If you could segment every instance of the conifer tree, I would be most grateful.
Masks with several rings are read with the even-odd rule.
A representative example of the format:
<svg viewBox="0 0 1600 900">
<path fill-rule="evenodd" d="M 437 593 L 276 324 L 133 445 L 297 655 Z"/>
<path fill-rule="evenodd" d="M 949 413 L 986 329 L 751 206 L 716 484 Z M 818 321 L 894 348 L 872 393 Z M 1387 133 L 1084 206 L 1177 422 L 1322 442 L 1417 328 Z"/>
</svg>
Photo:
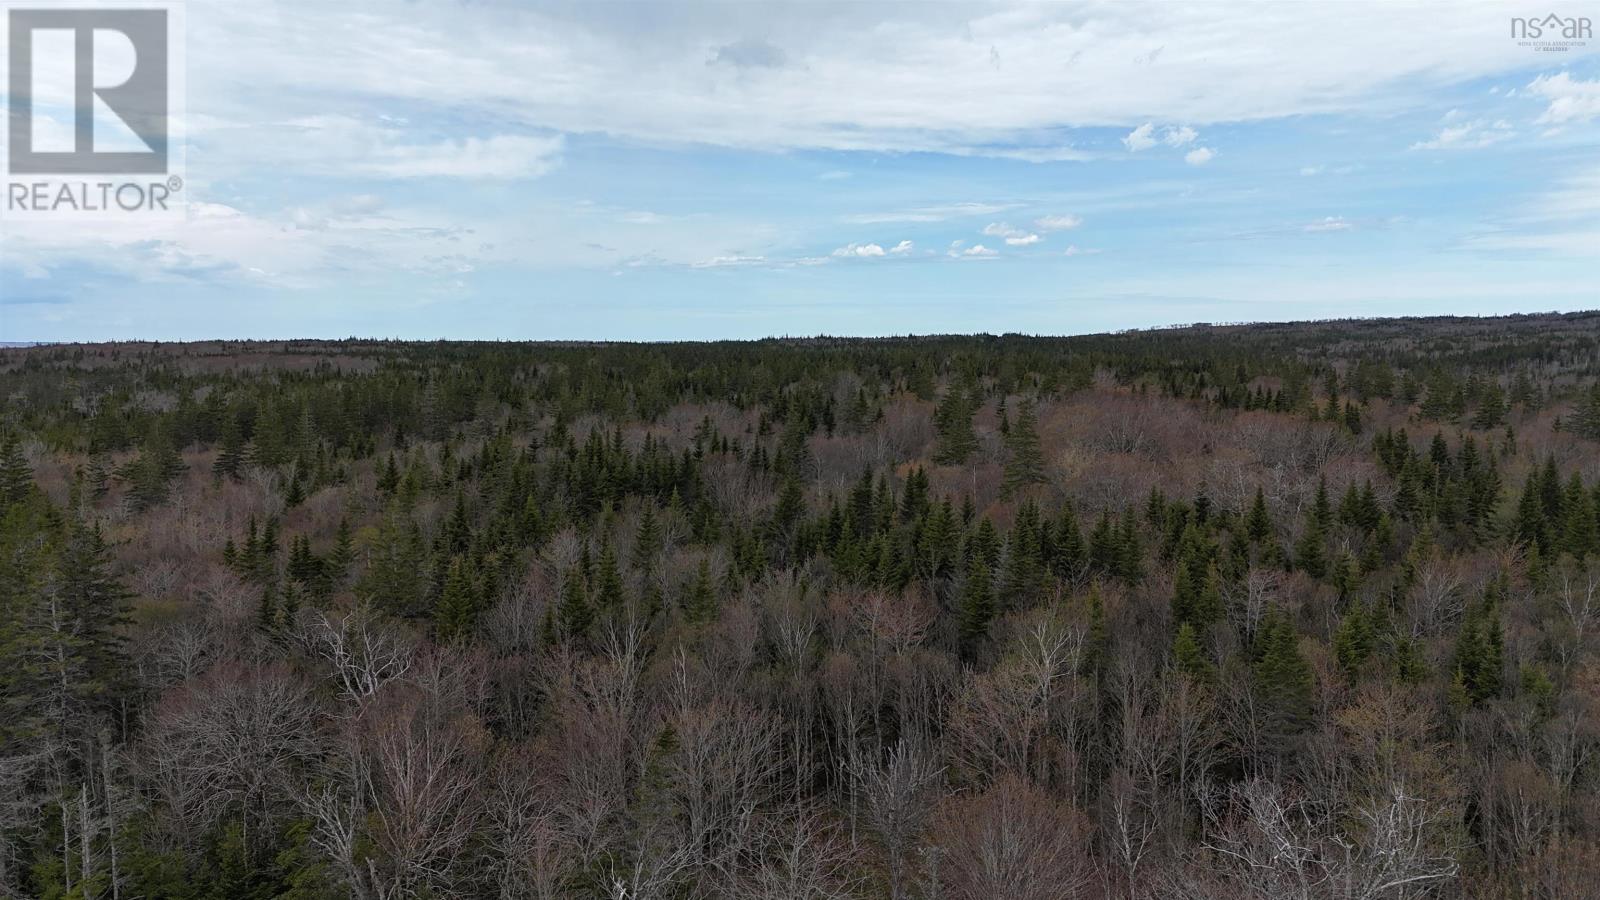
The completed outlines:
<svg viewBox="0 0 1600 900">
<path fill-rule="evenodd" d="M 1069 501 L 1063 505 L 1062 511 L 1053 529 L 1054 553 L 1053 566 L 1058 576 L 1072 580 L 1082 575 L 1088 564 L 1088 551 L 1073 504 Z"/>
<path fill-rule="evenodd" d="M 621 608 L 625 600 L 625 590 L 619 566 L 614 549 L 608 539 L 603 545 L 595 564 L 595 580 L 594 603 L 598 610 L 614 611 Z"/>
<path fill-rule="evenodd" d="M 244 441 L 237 417 L 231 414 L 224 416 L 221 444 L 217 457 L 213 464 L 213 472 L 218 478 L 239 479 L 244 463 Z"/>
<path fill-rule="evenodd" d="M 975 406 L 967 392 L 953 385 L 935 411 L 935 424 L 939 439 L 938 447 L 935 454 L 935 462 L 946 465 L 962 465 L 975 450 L 978 445 L 972 422 Z"/>
<path fill-rule="evenodd" d="M 367 565 L 356 585 L 356 594 L 390 614 L 404 617 L 420 615 L 425 612 L 423 582 L 419 575 L 426 563 L 426 548 L 419 526 L 395 505 L 383 517 L 373 537 L 366 560 Z"/>
<path fill-rule="evenodd" d="M 387 455 L 385 463 L 377 479 L 376 485 L 379 491 L 385 494 L 391 494 L 398 488 L 401 479 L 393 452 L 392 451 Z"/>
<path fill-rule="evenodd" d="M 1319 528 L 1325 532 L 1333 523 L 1333 512 L 1327 487 L 1326 478 L 1322 477 L 1319 481 L 1312 505 L 1311 512 Z"/>
<path fill-rule="evenodd" d="M 1298 733 L 1309 724 L 1312 707 L 1314 677 L 1311 667 L 1298 648 L 1298 637 L 1286 614 L 1275 606 L 1262 620 L 1255 637 L 1254 687 L 1276 729 L 1287 734 Z"/>
<path fill-rule="evenodd" d="M 646 502 L 641 512 L 632 550 L 631 561 L 634 568 L 647 575 L 653 573 L 664 544 L 664 538 L 654 502 Z"/>
<path fill-rule="evenodd" d="M 1005 564 L 1005 595 L 1010 601 L 1023 605 L 1031 603 L 1042 588 L 1045 576 L 1041 536 L 1042 525 L 1037 506 L 1029 501 L 1019 512 L 1008 543 Z"/>
<path fill-rule="evenodd" d="M 1174 665 L 1177 671 L 1201 684 L 1211 684 L 1215 677 L 1215 667 L 1202 648 L 1193 625 L 1186 622 L 1179 626 L 1173 644 Z"/>
<path fill-rule="evenodd" d="M 1258 485 L 1246 522 L 1246 531 L 1251 541 L 1258 543 L 1266 540 L 1272 534 L 1272 522 L 1268 512 L 1262 488 Z"/>
<path fill-rule="evenodd" d="M 557 613 L 561 630 L 568 638 L 579 639 L 587 635 L 593 617 L 593 611 L 589 602 L 584 573 L 577 567 L 568 570 L 564 579 L 562 594 Z"/>
<path fill-rule="evenodd" d="M 1140 581 L 1144 575 L 1143 563 L 1144 551 L 1135 516 L 1132 507 L 1124 509 L 1115 538 L 1116 554 L 1116 575 L 1131 584 Z"/>
<path fill-rule="evenodd" d="M 1595 383 L 1582 394 L 1569 418 L 1569 426 L 1573 432 L 1588 439 L 1600 441 L 1600 383 Z"/>
<path fill-rule="evenodd" d="M 342 585 L 348 576 L 350 567 L 355 559 L 354 541 L 348 518 L 341 518 L 336 534 L 334 549 L 328 560 L 331 586 L 336 587 Z"/>
<path fill-rule="evenodd" d="M 1092 585 L 1085 601 L 1088 625 L 1081 671 L 1087 675 L 1097 675 L 1103 670 L 1110 647 L 1109 633 L 1103 601 L 1097 585 Z"/>
<path fill-rule="evenodd" d="M 710 621 L 715 617 L 717 610 L 717 598 L 710 571 L 708 560 L 702 559 L 698 567 L 696 575 L 687 592 L 683 602 L 686 618 L 692 623 L 702 623 Z"/>
<path fill-rule="evenodd" d="M 1468 701 L 1477 703 L 1498 695 L 1501 688 L 1503 664 L 1503 637 L 1495 598 L 1492 594 L 1479 603 L 1472 606 L 1463 620 L 1458 637 L 1453 661 L 1455 673 Z"/>
<path fill-rule="evenodd" d="M 169 495 L 171 481 L 185 470 L 185 464 L 172 445 L 171 440 L 165 429 L 158 425 L 153 427 L 142 448 L 139 457 L 131 464 L 129 496 L 136 510 L 144 510 L 165 502 Z"/>
<path fill-rule="evenodd" d="M 1504 392 L 1497 383 L 1491 383 L 1484 390 L 1472 422 L 1472 427 L 1479 430 L 1490 430 L 1498 427 L 1503 423 L 1506 410 Z"/>
<path fill-rule="evenodd" d="M 1356 435 L 1360 434 L 1362 429 L 1362 421 L 1360 409 L 1356 404 L 1347 401 L 1343 408 L 1343 423 L 1345 427 L 1351 434 Z"/>
<path fill-rule="evenodd" d="M 1596 520 L 1596 508 L 1578 473 L 1574 471 L 1569 482 L 1563 504 L 1565 512 L 1563 527 L 1563 551 L 1580 560 L 1600 549 L 1600 524 Z"/>
<path fill-rule="evenodd" d="M 991 581 L 991 569 L 982 554 L 973 554 L 968 565 L 959 607 L 959 625 L 961 641 L 965 652 L 970 656 L 976 646 L 987 634 L 989 626 L 996 613 L 996 604 Z"/>
<path fill-rule="evenodd" d="M 471 635 L 476 626 L 479 604 L 474 579 L 466 561 L 460 554 L 451 558 L 446 574 L 442 591 L 435 607 L 434 616 L 435 627 L 440 639 L 447 642 L 464 639 Z"/>
<path fill-rule="evenodd" d="M 1320 518 L 1314 512 L 1307 517 L 1306 525 L 1295 547 L 1295 565 L 1314 578 L 1321 578 L 1326 575 L 1328 564 L 1324 545 L 1325 535 Z"/>
<path fill-rule="evenodd" d="M 25 499 L 33 488 L 33 472 L 22 453 L 19 442 L 14 435 L 8 433 L 0 443 L 0 511 L 10 504 L 18 503 Z"/>
<path fill-rule="evenodd" d="M 108 457 L 103 453 L 93 453 L 90 458 L 86 476 L 86 480 L 89 487 L 91 496 L 95 501 L 104 497 L 109 493 L 112 470 Z"/>
<path fill-rule="evenodd" d="M 1333 646 L 1335 657 L 1348 679 L 1354 679 L 1362 666 L 1373 652 L 1376 638 L 1371 618 L 1364 604 L 1355 602 L 1346 612 L 1335 631 Z"/>
<path fill-rule="evenodd" d="M 1018 490 L 1046 481 L 1043 453 L 1037 431 L 1036 415 L 1033 401 L 1024 398 L 1019 407 L 1018 417 L 1006 436 L 1006 446 L 1010 454 L 1005 467 L 1002 489 L 1003 496 L 1010 497 Z"/>
</svg>

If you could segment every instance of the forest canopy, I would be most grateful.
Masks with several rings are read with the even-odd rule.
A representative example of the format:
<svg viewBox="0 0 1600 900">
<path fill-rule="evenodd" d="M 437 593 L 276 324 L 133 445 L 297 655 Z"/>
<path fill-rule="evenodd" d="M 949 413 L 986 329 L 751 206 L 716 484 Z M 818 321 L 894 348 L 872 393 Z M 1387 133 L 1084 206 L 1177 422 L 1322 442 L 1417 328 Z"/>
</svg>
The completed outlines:
<svg viewBox="0 0 1600 900">
<path fill-rule="evenodd" d="M 63 345 L 0 349 L 0 895 L 45 898 L 976 898 L 1586 897 L 1600 874 L 1600 313 L 1185 327 L 1077 337 L 959 336 L 661 344 L 302 341 Z"/>
</svg>

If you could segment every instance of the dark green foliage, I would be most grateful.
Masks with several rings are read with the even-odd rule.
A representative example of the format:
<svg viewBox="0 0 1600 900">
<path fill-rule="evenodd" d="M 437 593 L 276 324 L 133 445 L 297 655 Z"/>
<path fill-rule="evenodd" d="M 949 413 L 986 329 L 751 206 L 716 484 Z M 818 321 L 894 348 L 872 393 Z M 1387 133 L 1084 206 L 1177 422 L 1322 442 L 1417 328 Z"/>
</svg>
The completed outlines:
<svg viewBox="0 0 1600 900">
<path fill-rule="evenodd" d="M 1453 659 L 1455 682 L 1469 702 L 1478 703 L 1498 695 L 1501 691 L 1504 662 L 1503 636 L 1496 596 L 1492 593 L 1470 608 L 1461 625 Z"/>
<path fill-rule="evenodd" d="M 989 565 L 982 554 L 973 554 L 968 563 L 962 590 L 959 611 L 959 625 L 962 644 L 969 656 L 973 649 L 987 634 L 989 626 L 997 612 Z"/>
<path fill-rule="evenodd" d="M 1264 617 L 1256 635 L 1254 647 L 1253 680 L 1254 689 L 1273 729 L 1285 734 L 1297 733 L 1309 726 L 1313 698 L 1314 676 L 1309 664 L 1298 648 L 1299 637 L 1282 608 L 1274 608 Z"/>
<path fill-rule="evenodd" d="M 148 436 L 138 456 L 124 471 L 124 477 L 129 483 L 129 497 L 135 510 L 143 510 L 164 503 L 169 496 L 171 482 L 185 470 L 185 464 L 174 448 L 170 437 L 164 428 L 155 427 Z"/>
<path fill-rule="evenodd" d="M 1333 650 L 1336 659 L 1347 678 L 1354 680 L 1374 651 L 1376 636 L 1374 623 L 1364 604 L 1356 603 L 1349 608 L 1341 618 L 1333 639 Z"/>
<path fill-rule="evenodd" d="M 1258 486 L 1247 518 L 1246 529 L 1249 539 L 1253 542 L 1261 542 L 1266 540 L 1272 535 L 1272 522 L 1267 509 L 1262 489 Z"/>
<path fill-rule="evenodd" d="M 692 623 L 704 623 L 712 619 L 716 614 L 718 603 L 717 591 L 712 581 L 708 559 L 702 559 L 691 582 L 685 591 L 682 603 L 686 619 Z"/>
<path fill-rule="evenodd" d="M 31 468 L 23 456 L 19 443 L 14 435 L 7 434 L 0 442 L 0 511 L 12 504 L 18 503 L 25 499 L 33 487 L 33 476 Z"/>
<path fill-rule="evenodd" d="M 562 632 L 570 638 L 581 638 L 587 635 L 593 620 L 594 612 L 589 600 L 585 574 L 576 568 L 567 572 L 564 578 L 560 602 L 557 612 L 559 622 Z"/>
<path fill-rule="evenodd" d="M 977 448 L 977 439 L 973 429 L 972 419 L 977 404 L 964 389 L 952 387 L 946 394 L 936 410 L 934 420 L 939 439 L 939 445 L 934 458 L 937 462 L 947 465 L 962 465 Z"/>
<path fill-rule="evenodd" d="M 237 480 L 240 476 L 245 462 L 245 448 L 243 435 L 236 417 L 229 415 L 225 417 L 220 447 L 212 468 L 214 473 L 218 476 Z"/>
<path fill-rule="evenodd" d="M 1009 497 L 1017 491 L 1032 485 L 1045 482 L 1044 458 L 1037 430 L 1037 422 L 1033 401 L 1025 399 L 1020 405 L 1017 421 L 1007 432 L 1005 441 L 1008 455 L 1005 467 L 1002 494 Z"/>
<path fill-rule="evenodd" d="M 1193 625 L 1186 622 L 1179 626 L 1173 645 L 1173 658 L 1175 668 L 1181 673 L 1203 684 L 1211 684 L 1216 676 L 1215 666 L 1200 645 Z"/>
</svg>

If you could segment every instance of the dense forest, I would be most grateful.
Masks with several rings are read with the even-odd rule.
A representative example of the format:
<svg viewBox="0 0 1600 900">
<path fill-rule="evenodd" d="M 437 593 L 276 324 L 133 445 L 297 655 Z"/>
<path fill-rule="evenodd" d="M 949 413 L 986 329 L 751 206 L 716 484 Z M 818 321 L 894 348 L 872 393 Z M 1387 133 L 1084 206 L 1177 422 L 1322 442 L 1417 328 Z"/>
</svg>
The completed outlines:
<svg viewBox="0 0 1600 900">
<path fill-rule="evenodd" d="M 1600 313 L 1176 328 L 1081 337 L 963 336 L 667 344 L 316 342 L 71 345 L 0 349 L 0 896 L 24 898 L 364 898 L 889 898 L 893 899 L 1595 897 L 1600 851 Z"/>
</svg>

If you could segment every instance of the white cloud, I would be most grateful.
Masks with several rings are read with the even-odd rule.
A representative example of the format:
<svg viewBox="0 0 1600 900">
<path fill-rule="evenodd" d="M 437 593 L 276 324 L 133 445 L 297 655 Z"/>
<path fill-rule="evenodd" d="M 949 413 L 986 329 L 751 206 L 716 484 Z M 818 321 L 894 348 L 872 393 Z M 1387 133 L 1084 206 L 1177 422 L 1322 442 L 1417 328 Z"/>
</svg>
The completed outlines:
<svg viewBox="0 0 1600 900">
<path fill-rule="evenodd" d="M 963 250 L 953 245 L 949 255 L 953 257 L 974 259 L 991 258 L 998 256 L 997 251 L 986 247 L 981 244 L 976 244 Z"/>
<path fill-rule="evenodd" d="M 866 258 L 883 257 L 886 251 L 881 245 L 874 243 L 851 243 L 833 251 L 832 256 L 839 258 Z"/>
<path fill-rule="evenodd" d="M 1548 188 L 1521 205 L 1517 215 L 1506 220 L 1496 230 L 1468 239 L 1467 245 L 1492 250 L 1541 251 L 1572 256 L 1591 260 L 1600 255 L 1600 164 L 1561 176 Z"/>
<path fill-rule="evenodd" d="M 1481 119 L 1457 125 L 1444 127 L 1433 139 L 1412 144 L 1410 150 L 1441 150 L 1482 148 L 1512 138 L 1516 133 L 1510 124 L 1503 120 L 1489 121 Z"/>
<path fill-rule="evenodd" d="M 1022 230 L 1014 227 L 1007 223 L 1001 222 L 994 222 L 987 225 L 983 228 L 981 233 L 988 236 L 1007 238 L 1016 236 L 1020 236 L 1026 233 Z"/>
<path fill-rule="evenodd" d="M 857 214 L 843 217 L 843 221 L 854 224 L 937 222 L 951 219 L 987 216 L 1013 208 L 1018 205 L 1013 203 L 1004 204 L 964 202 L 944 205 L 919 207 L 905 210 L 877 213 Z"/>
<path fill-rule="evenodd" d="M 892 254 L 903 254 L 911 252 L 914 248 L 914 243 L 910 240 L 902 240 L 888 251 Z"/>
<path fill-rule="evenodd" d="M 1157 134 L 1157 127 L 1152 122 L 1147 122 L 1137 127 L 1122 139 L 1124 146 L 1131 152 L 1139 152 L 1163 143 L 1171 147 L 1178 148 L 1193 143 L 1199 136 L 1197 131 L 1189 125 L 1163 127 Z"/>
<path fill-rule="evenodd" d="M 60 265 L 86 264 L 139 281 L 158 282 L 201 280 L 266 283 L 285 290 L 309 287 L 335 274 L 343 284 L 354 284 L 367 277 L 401 273 L 421 279 L 465 272 L 481 261 L 510 261 L 512 254 L 506 249 L 497 250 L 486 232 L 494 230 L 487 222 L 468 227 L 400 210 L 377 213 L 381 200 L 356 195 L 323 206 L 292 208 L 275 217 L 258 216 L 228 205 L 190 200 L 187 219 L 153 221 L 134 227 L 119 221 L 37 223 L 25 232 L 0 233 L 0 256 L 8 267 L 47 270 Z"/>
<path fill-rule="evenodd" d="M 1545 111 L 1535 120 L 1536 124 L 1560 127 L 1571 124 L 1585 123 L 1600 117 L 1600 79 L 1585 81 L 1574 79 L 1566 71 L 1553 75 L 1541 75 L 1527 86 L 1533 93 L 1548 100 L 1549 104 Z"/>
<path fill-rule="evenodd" d="M 369 160 L 354 166 L 354 170 L 392 178 L 437 177 L 499 179 L 530 178 L 545 174 L 558 165 L 564 143 L 562 137 L 544 138 L 513 136 L 497 136 L 485 139 L 474 138 L 423 145 L 394 145 L 386 147 Z"/>
<path fill-rule="evenodd" d="M 195 155 L 209 177 L 225 176 L 243 153 L 259 156 L 256 165 L 278 170 L 329 176 L 395 179 L 426 178 L 496 179 L 538 178 L 561 165 L 565 139 L 560 135 L 503 134 L 434 140 L 418 140 L 416 127 L 391 117 L 317 114 L 254 124 L 217 123 L 213 135 L 192 141 L 204 153 Z"/>
<path fill-rule="evenodd" d="M 1206 147 L 1200 147 L 1185 154 L 1184 158 L 1186 163 L 1193 166 L 1198 166 L 1205 165 L 1215 157 L 1216 153 L 1213 149 Z"/>
<path fill-rule="evenodd" d="M 1198 132 L 1186 125 L 1167 128 L 1162 138 L 1169 146 L 1180 147 L 1191 143 L 1198 138 Z"/>
<path fill-rule="evenodd" d="M 1154 136 L 1154 124 L 1147 122 L 1137 127 L 1122 139 L 1123 144 L 1131 152 L 1139 152 L 1156 145 L 1157 140 Z"/>
<path fill-rule="evenodd" d="M 1081 225 L 1083 221 L 1080 216 L 1068 214 L 1069 215 L 1048 215 L 1034 220 L 1034 226 L 1043 231 L 1058 231 L 1075 229 Z"/>
<path fill-rule="evenodd" d="M 562 132 L 741 147 L 1008 154 L 1043 145 L 1051 129 L 1094 127 L 1130 129 L 1129 150 L 1178 139 L 1209 124 L 1369 109 L 1375 100 L 1404 107 L 1445 85 L 1501 76 L 1527 67 L 1527 53 L 1477 15 L 1440 16 L 1435 3 L 1399 1 L 1382 5 L 1383 28 L 1337 4 L 1201 4 L 1178 16 L 1152 15 L 1148 4 L 1097 5 L 1089 16 L 1079 4 L 975 5 L 884 4 L 853 7 L 851 16 L 819 16 L 806 4 L 742 4 L 735 16 L 722 4 L 685 2 L 669 22 L 643 23 L 612 4 L 461 4 L 452 0 L 415 0 L 399 8 L 390 0 L 256 0 L 213 4 L 189 22 L 189 69 L 208 76 L 190 82 L 189 108 L 243 124 L 227 134 L 208 133 L 212 158 L 268 164 L 275 154 L 254 132 L 290 110 L 370 103 Z M 1190 122 L 1159 135 L 1153 122 Z"/>
<path fill-rule="evenodd" d="M 1098 248 L 1081 248 L 1076 245 L 1069 245 L 1062 254 L 1065 256 L 1072 257 L 1097 254 L 1101 252 Z"/>
<path fill-rule="evenodd" d="M 1304 226 L 1304 230 L 1308 232 L 1324 232 L 1349 230 L 1353 228 L 1353 224 L 1340 216 L 1329 216 Z"/>
<path fill-rule="evenodd" d="M 1019 235 L 1011 236 L 1005 238 L 1005 244 L 1013 246 L 1028 246 L 1039 242 L 1043 239 L 1037 233 L 1028 233 Z"/>
<path fill-rule="evenodd" d="M 719 255 L 699 262 L 691 263 L 691 268 L 719 268 L 758 265 L 765 263 L 766 257 L 758 255 Z"/>
<path fill-rule="evenodd" d="M 1352 165 L 1329 166 L 1320 164 L 1312 166 L 1304 166 L 1299 170 L 1299 174 L 1304 177 L 1312 177 L 1326 174 L 1333 175 L 1348 175 L 1355 171 L 1356 167 Z"/>
</svg>

